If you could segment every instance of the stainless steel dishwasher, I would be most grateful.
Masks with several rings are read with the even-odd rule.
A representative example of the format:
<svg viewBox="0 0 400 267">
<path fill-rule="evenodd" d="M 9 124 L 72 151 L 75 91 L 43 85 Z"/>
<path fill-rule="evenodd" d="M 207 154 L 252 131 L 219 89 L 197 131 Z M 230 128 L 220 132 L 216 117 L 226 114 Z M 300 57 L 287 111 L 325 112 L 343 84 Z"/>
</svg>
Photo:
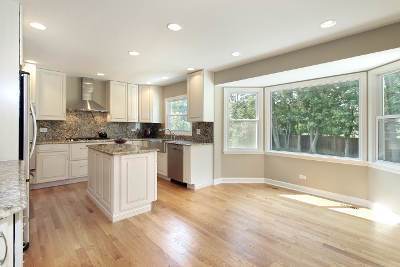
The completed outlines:
<svg viewBox="0 0 400 267">
<path fill-rule="evenodd" d="M 180 145 L 171 143 L 167 145 L 168 157 L 168 178 L 178 181 L 183 182 L 183 145 Z"/>
</svg>

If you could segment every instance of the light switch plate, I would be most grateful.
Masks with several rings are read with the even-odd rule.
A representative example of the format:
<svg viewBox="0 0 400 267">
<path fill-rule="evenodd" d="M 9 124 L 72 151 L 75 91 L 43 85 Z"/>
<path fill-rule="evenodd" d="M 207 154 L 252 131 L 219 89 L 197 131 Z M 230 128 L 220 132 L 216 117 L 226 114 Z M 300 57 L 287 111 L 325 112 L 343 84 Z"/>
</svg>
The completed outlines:
<svg viewBox="0 0 400 267">
<path fill-rule="evenodd" d="M 41 128 L 38 130 L 42 133 L 47 133 L 48 131 L 48 129 L 46 128 Z"/>
<path fill-rule="evenodd" d="M 201 129 L 196 129 L 196 134 L 199 135 L 201 134 Z"/>
</svg>

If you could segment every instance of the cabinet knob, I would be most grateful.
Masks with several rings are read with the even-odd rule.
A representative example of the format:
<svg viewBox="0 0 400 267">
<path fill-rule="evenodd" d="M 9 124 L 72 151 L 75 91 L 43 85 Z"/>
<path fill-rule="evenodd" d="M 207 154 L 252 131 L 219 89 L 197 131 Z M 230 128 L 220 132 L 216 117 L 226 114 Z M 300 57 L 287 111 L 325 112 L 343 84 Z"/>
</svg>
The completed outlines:
<svg viewBox="0 0 400 267">
<path fill-rule="evenodd" d="M 0 259 L 0 266 L 2 266 L 5 262 L 7 258 L 8 248 L 8 244 L 5 236 L 3 232 L 0 232 L 0 239 L 2 239 L 4 243 L 5 247 L 5 252 L 3 258 Z"/>
</svg>

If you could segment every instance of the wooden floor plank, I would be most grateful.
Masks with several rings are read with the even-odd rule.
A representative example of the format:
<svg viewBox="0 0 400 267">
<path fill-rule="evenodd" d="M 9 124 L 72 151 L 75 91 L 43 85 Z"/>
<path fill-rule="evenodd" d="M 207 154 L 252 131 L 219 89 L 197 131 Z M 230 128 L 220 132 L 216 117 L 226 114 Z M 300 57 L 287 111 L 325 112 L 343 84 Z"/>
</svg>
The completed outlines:
<svg viewBox="0 0 400 267">
<path fill-rule="evenodd" d="M 175 184 L 159 179 L 158 188 L 158 201 L 153 204 L 153 211 L 112 224 L 106 218 L 88 197 L 86 192 L 87 184 L 81 183 L 31 191 L 31 246 L 24 256 L 25 266 L 191 266 L 400 266 L 400 227 L 379 224 L 333 211 L 325 207 L 314 206 L 283 197 L 282 194 L 296 194 L 290 191 L 259 184 L 222 185 L 214 186 L 193 192 Z"/>
</svg>

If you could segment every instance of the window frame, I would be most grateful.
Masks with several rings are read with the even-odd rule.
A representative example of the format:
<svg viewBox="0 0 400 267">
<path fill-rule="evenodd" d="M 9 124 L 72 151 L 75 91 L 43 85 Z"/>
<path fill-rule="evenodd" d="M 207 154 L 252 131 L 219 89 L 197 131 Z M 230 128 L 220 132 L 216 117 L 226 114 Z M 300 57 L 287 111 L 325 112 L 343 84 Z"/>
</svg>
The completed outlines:
<svg viewBox="0 0 400 267">
<path fill-rule="evenodd" d="M 166 129 L 170 129 L 169 120 L 168 121 L 169 116 L 175 116 L 169 114 L 169 103 L 175 101 L 183 100 L 185 98 L 188 103 L 188 99 L 187 95 L 178 95 L 180 96 L 176 96 L 165 98 L 165 127 Z M 173 133 L 177 135 L 192 136 L 192 130 L 190 131 L 176 131 L 172 129 L 171 129 Z M 190 127 L 192 127 L 192 123 L 189 121 L 188 116 L 188 109 L 186 115 L 188 121 L 190 125 Z M 181 115 L 179 116 L 183 116 L 185 115 Z"/>
<path fill-rule="evenodd" d="M 319 161 L 357 165 L 363 166 L 368 165 L 367 161 L 368 141 L 367 135 L 368 131 L 367 124 L 367 119 L 368 115 L 367 108 L 367 72 L 361 72 L 357 73 L 320 78 L 311 80 L 290 83 L 266 87 L 265 88 L 265 101 L 266 105 L 265 110 L 265 127 L 266 131 L 265 138 L 265 154 L 285 157 L 296 158 Z M 296 89 L 305 87 L 316 86 L 326 84 L 330 84 L 340 82 L 351 81 L 353 80 L 359 80 L 359 107 L 360 111 L 359 124 L 359 158 L 350 158 L 318 154 L 284 151 L 277 151 L 272 149 L 272 129 L 271 125 L 272 115 L 272 101 L 271 94 L 275 91 Z"/>
<path fill-rule="evenodd" d="M 263 97 L 264 90 L 263 88 L 243 87 L 223 87 L 224 108 L 224 112 L 223 116 L 224 122 L 224 128 L 223 137 L 224 141 L 223 150 L 224 154 L 264 154 L 264 148 L 263 143 L 264 137 L 264 122 L 263 118 L 264 110 L 264 95 Z M 256 119 L 253 121 L 257 121 L 257 148 L 255 149 L 245 148 L 247 149 L 231 148 L 228 147 L 228 129 L 229 123 L 228 102 L 229 96 L 233 93 L 256 93 L 257 96 L 256 101 Z"/>
<path fill-rule="evenodd" d="M 378 124 L 379 118 L 391 118 L 399 115 L 384 115 L 384 102 L 383 81 L 382 79 L 384 75 L 394 73 L 400 71 L 400 61 L 396 61 L 376 68 L 368 71 L 368 94 L 369 98 L 368 101 L 369 111 L 368 109 L 369 125 L 368 129 L 369 137 L 368 146 L 369 148 L 368 159 L 370 167 L 384 171 L 388 171 L 400 174 L 400 163 L 398 163 L 387 161 L 379 160 L 379 152 L 378 145 L 379 147 L 378 133 L 379 129 Z"/>
</svg>

